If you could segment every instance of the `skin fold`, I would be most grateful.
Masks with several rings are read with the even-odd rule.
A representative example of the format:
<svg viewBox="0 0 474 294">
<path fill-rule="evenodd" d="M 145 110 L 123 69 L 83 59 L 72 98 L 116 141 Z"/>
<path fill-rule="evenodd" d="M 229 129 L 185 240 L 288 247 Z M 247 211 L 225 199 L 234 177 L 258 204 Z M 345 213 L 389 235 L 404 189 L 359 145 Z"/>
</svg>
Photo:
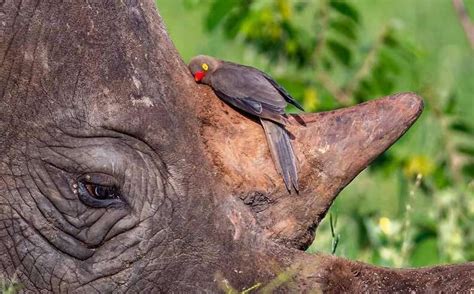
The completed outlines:
<svg viewBox="0 0 474 294">
<path fill-rule="evenodd" d="M 417 269 L 387 269 L 322 254 L 309 255 L 303 251 L 314 239 L 315 230 L 339 192 L 365 167 L 392 144 L 415 122 L 422 109 L 422 100 L 412 92 L 394 95 L 349 108 L 323 113 L 288 116 L 286 129 L 294 135 L 291 142 L 298 164 L 299 195 L 290 195 L 275 167 L 260 123 L 222 102 L 207 86 L 197 84 L 176 51 L 156 10 L 155 1 L 13 1 L 0 1 L 0 281 L 17 281 L 23 293 L 225 293 L 244 290 L 259 284 L 262 291 L 286 293 L 343 292 L 465 293 L 472 287 L 473 263 Z"/>
</svg>

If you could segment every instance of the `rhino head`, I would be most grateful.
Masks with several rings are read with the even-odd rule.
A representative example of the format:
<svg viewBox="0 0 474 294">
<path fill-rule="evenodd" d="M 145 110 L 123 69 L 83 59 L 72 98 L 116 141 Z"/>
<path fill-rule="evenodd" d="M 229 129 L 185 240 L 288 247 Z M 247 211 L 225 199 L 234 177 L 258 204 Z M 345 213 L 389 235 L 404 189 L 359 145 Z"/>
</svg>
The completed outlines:
<svg viewBox="0 0 474 294">
<path fill-rule="evenodd" d="M 443 277 L 473 273 L 472 263 L 449 270 L 403 271 L 387 270 L 324 255 L 307 255 L 303 251 L 314 239 L 314 231 L 341 189 L 378 155 L 396 141 L 418 117 L 422 108 L 421 98 L 410 93 L 396 95 L 353 107 L 331 112 L 294 116 L 290 130 L 294 135 L 295 147 L 301 166 L 301 191 L 299 195 L 289 195 L 274 168 L 259 124 L 224 104 L 207 87 L 196 85 L 169 39 L 152 1 L 91 1 L 70 3 L 5 1 L 0 4 L 0 45 L 0 274 L 6 278 L 16 277 L 26 290 L 60 292 L 202 292 L 251 287 L 257 283 L 265 283 L 286 272 L 285 283 L 276 285 L 282 289 L 360 290 L 377 282 L 372 275 L 386 276 L 385 289 L 424 289 L 434 272 Z"/>
</svg>

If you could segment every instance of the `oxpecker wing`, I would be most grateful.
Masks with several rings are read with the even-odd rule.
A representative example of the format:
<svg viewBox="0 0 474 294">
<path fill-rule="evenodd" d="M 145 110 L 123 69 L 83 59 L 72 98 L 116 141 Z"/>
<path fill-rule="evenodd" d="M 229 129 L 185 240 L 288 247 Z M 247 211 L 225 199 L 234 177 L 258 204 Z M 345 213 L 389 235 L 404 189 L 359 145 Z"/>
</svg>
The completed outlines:
<svg viewBox="0 0 474 294">
<path fill-rule="evenodd" d="M 279 92 L 267 79 L 254 69 L 236 65 L 231 63 L 224 63 L 210 76 L 210 86 L 215 90 L 219 97 L 231 104 L 251 114 L 261 117 L 269 119 L 282 124 L 286 124 L 285 113 L 284 111 L 287 104 L 284 98 Z"/>
<path fill-rule="evenodd" d="M 284 98 L 287 102 L 293 105 L 299 109 L 303 111 L 305 111 L 304 110 L 303 106 L 294 99 L 287 91 L 268 75 L 266 73 L 262 72 L 263 76 L 275 87 Z"/>
</svg>

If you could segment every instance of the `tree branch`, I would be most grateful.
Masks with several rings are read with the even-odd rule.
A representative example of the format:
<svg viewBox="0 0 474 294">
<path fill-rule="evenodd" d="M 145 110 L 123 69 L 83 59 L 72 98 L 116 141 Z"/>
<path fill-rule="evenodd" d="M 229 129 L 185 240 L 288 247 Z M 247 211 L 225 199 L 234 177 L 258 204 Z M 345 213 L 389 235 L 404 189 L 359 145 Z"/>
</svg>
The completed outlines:
<svg viewBox="0 0 474 294">
<path fill-rule="evenodd" d="M 463 0 L 452 0 L 452 3 L 455 10 L 457 14 L 458 18 L 462 25 L 464 30 L 464 32 L 470 44 L 472 49 L 474 49 L 474 25 L 469 18 Z"/>
</svg>

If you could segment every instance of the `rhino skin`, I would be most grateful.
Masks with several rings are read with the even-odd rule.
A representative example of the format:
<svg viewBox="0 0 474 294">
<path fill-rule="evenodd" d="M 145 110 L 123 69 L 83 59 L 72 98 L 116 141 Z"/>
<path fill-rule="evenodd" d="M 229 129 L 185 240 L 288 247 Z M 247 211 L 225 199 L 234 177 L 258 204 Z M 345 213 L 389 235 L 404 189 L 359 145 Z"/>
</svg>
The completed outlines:
<svg viewBox="0 0 474 294">
<path fill-rule="evenodd" d="M 226 292 L 257 287 L 255 291 L 274 292 L 469 292 L 473 288 L 474 264 L 447 265 L 416 269 L 388 269 L 323 254 L 310 255 L 303 251 L 313 240 L 315 230 L 339 192 L 374 159 L 398 139 L 422 112 L 422 99 L 413 93 L 402 93 L 352 107 L 329 112 L 293 116 L 289 127 L 300 166 L 300 192 L 297 197 L 288 194 L 272 163 L 261 125 L 220 101 L 208 87 L 196 85 L 169 38 L 153 1 L 29 1 L 9 0 L 0 2 L 0 274 L 3 280 L 16 279 L 24 292 L 54 292 L 93 293 L 98 292 L 187 293 Z"/>
</svg>

